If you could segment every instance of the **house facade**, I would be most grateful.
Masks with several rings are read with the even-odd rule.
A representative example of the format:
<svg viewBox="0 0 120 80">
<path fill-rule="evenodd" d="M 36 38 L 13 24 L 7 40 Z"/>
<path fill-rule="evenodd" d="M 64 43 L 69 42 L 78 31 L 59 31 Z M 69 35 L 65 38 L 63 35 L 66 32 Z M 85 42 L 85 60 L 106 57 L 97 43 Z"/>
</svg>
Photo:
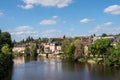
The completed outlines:
<svg viewBox="0 0 120 80">
<path fill-rule="evenodd" d="M 45 44 L 44 45 L 44 52 L 47 53 L 60 54 L 62 53 L 61 46 L 61 44 L 56 42 L 53 43 Z"/>
<path fill-rule="evenodd" d="M 16 45 L 18 46 L 14 46 L 12 50 L 14 54 L 15 53 L 24 53 L 25 47 L 24 45 Z"/>
</svg>

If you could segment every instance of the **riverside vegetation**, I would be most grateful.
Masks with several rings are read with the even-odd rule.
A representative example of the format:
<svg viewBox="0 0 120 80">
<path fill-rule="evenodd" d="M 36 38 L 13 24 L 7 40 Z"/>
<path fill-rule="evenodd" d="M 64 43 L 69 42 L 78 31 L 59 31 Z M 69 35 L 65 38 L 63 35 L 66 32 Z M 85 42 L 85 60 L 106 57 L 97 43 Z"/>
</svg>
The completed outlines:
<svg viewBox="0 0 120 80">
<path fill-rule="evenodd" d="M 0 80 L 3 80 L 9 73 L 9 71 L 12 67 L 13 62 L 12 59 L 13 58 L 12 55 L 12 46 L 11 35 L 7 32 L 2 32 L 0 29 Z"/>
<path fill-rule="evenodd" d="M 101 63 L 106 65 L 117 66 L 115 65 L 120 66 L 120 42 L 117 42 L 114 46 L 109 39 L 99 39 L 93 43 L 89 44 L 88 46 L 88 50 L 87 55 L 84 50 L 84 45 L 81 40 L 78 39 L 68 38 L 64 40 L 63 39 L 62 46 L 62 50 L 64 51 L 63 58 L 76 59 L 80 60 L 78 61 L 86 62 L 90 60 L 95 61 L 97 63 Z"/>
<path fill-rule="evenodd" d="M 62 44 L 61 47 L 63 52 L 64 52 L 61 56 L 61 58 L 77 61 L 77 60 L 79 61 L 86 62 L 90 61 L 90 60 L 94 62 L 103 64 L 108 65 L 116 66 L 120 65 L 120 41 L 119 41 L 114 44 L 113 43 L 110 39 L 104 39 L 102 38 L 95 41 L 96 42 L 91 41 L 94 36 L 94 35 L 90 37 L 90 39 L 87 38 L 87 42 L 86 39 L 81 40 L 81 38 L 77 37 L 79 38 L 65 38 L 61 40 L 57 39 L 56 38 L 55 42 L 60 42 Z M 37 47 L 36 45 L 32 45 L 31 47 L 27 46 L 26 47 L 24 52 L 25 52 L 24 56 L 37 56 L 37 51 L 36 53 Z M 34 39 L 30 37 L 29 37 L 25 40 L 27 41 L 23 40 L 21 42 L 22 44 L 30 41 L 34 41 Z M 47 39 L 43 40 L 39 38 L 37 41 L 39 43 L 46 43 L 49 41 L 45 40 Z M 85 47 L 86 45 L 88 49 L 86 53 L 85 49 Z M 108 35 L 104 34 L 101 36 L 104 37 Z M 119 36 L 118 34 L 117 36 Z M 88 43 L 85 43 L 86 42 Z"/>
</svg>

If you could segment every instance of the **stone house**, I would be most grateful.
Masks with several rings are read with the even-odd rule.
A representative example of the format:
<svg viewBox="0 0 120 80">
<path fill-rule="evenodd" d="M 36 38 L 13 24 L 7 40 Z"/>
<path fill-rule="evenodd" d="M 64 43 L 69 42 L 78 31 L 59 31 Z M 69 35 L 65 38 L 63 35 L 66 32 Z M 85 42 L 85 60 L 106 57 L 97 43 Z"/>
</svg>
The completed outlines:
<svg viewBox="0 0 120 80">
<path fill-rule="evenodd" d="M 14 46 L 12 50 L 14 54 L 15 53 L 24 53 L 25 47 L 27 45 L 18 45 Z"/>
<path fill-rule="evenodd" d="M 62 53 L 61 47 L 61 43 L 56 42 L 52 42 L 54 43 L 44 44 L 44 52 L 47 53 L 60 54 Z"/>
</svg>

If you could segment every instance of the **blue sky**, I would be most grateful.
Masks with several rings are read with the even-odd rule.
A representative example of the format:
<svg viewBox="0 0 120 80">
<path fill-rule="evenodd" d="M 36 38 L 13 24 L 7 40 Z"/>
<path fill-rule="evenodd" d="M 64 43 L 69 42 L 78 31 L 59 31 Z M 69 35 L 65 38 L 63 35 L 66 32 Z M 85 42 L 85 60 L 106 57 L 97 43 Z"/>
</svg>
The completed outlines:
<svg viewBox="0 0 120 80">
<path fill-rule="evenodd" d="M 47 38 L 54 37 L 60 37 L 64 35 L 73 37 L 76 36 L 88 36 L 93 34 L 100 35 L 103 33 L 111 34 L 115 34 L 120 33 L 120 1 L 118 0 L 1 0 L 0 5 L 0 29 L 2 29 L 2 31 L 7 31 L 11 33 L 12 37 L 12 39 L 14 39 L 18 41 L 23 39 L 30 35 L 31 36 L 35 38 L 42 37 L 49 37 Z"/>
</svg>

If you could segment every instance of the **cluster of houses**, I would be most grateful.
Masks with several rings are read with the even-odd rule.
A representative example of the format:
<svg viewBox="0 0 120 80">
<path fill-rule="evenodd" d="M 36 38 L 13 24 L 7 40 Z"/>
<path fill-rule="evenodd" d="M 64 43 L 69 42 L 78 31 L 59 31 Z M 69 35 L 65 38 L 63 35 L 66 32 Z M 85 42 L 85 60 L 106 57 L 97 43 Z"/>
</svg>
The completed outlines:
<svg viewBox="0 0 120 80">
<path fill-rule="evenodd" d="M 50 40 L 46 43 L 38 43 L 34 41 L 29 42 L 24 44 L 18 44 L 14 45 L 13 50 L 12 48 L 13 53 L 14 53 L 18 54 L 16 53 L 24 54 L 24 53 L 26 46 L 32 47 L 30 46 L 35 45 L 37 47 L 37 51 L 35 51 L 39 54 L 43 54 L 50 53 L 58 55 L 59 54 L 63 53 L 61 47 L 61 43 L 59 42 L 50 42 Z"/>
<path fill-rule="evenodd" d="M 26 45 L 29 46 L 36 45 L 37 47 L 37 53 L 39 54 L 43 54 L 50 53 L 58 55 L 59 54 L 63 53 L 61 47 L 62 44 L 59 42 L 51 42 L 51 40 L 50 40 L 46 43 L 42 43 L 40 44 L 35 42 L 31 42 L 24 44 L 19 45 L 15 45 L 12 50 L 13 50 L 14 53 L 19 53 L 24 54 L 24 52 Z M 102 38 L 103 39 L 109 39 L 110 40 L 112 45 L 116 45 L 116 43 L 120 40 L 120 36 L 109 36 L 105 37 L 95 36 L 93 38 L 87 37 L 80 37 L 80 38 L 82 41 L 84 45 L 84 51 L 87 55 L 88 49 L 88 45 L 93 43 L 97 40 Z"/>
</svg>

